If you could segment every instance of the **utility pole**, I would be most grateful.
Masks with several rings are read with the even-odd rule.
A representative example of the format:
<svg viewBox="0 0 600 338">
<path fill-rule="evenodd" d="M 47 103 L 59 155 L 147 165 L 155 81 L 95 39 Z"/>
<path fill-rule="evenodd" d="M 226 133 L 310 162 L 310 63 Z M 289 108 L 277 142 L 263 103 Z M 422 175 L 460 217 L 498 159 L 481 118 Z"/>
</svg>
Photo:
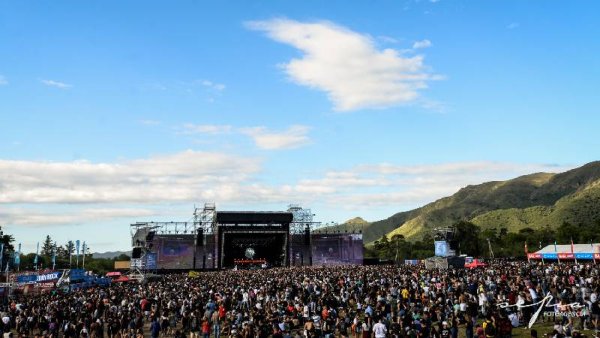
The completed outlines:
<svg viewBox="0 0 600 338">
<path fill-rule="evenodd" d="M 494 259 L 495 257 L 494 258 L 494 253 L 492 247 L 491 242 L 489 238 L 487 238 L 488 245 L 490 253 L 491 258 Z"/>
</svg>

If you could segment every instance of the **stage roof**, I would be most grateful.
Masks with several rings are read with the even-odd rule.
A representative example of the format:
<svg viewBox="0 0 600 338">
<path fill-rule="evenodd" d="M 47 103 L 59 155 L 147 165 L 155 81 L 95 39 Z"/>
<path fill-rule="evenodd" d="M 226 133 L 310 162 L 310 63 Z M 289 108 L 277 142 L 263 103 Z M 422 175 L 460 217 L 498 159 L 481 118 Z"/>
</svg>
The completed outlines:
<svg viewBox="0 0 600 338">
<path fill-rule="evenodd" d="M 535 252 L 540 254 L 549 253 L 571 253 L 571 244 L 566 244 L 556 245 L 552 244 L 546 246 L 540 250 Z M 591 244 L 573 244 L 573 253 L 593 253 L 600 252 L 600 243 L 595 243 Z"/>
<path fill-rule="evenodd" d="M 264 212 L 242 211 L 217 211 L 216 220 L 218 224 L 288 224 L 292 222 L 293 218 L 293 214 L 290 212 Z"/>
</svg>

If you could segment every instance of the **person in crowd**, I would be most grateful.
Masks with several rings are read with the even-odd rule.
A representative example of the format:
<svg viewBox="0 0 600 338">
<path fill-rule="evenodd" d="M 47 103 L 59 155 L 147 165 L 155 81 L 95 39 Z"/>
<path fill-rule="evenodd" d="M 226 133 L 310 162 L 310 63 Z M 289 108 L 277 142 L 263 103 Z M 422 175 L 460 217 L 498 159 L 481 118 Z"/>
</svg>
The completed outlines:
<svg viewBox="0 0 600 338">
<path fill-rule="evenodd" d="M 600 266 L 592 263 L 532 263 L 503 260 L 475 269 L 428 270 L 421 266 L 343 266 L 278 268 L 251 270 L 201 272 L 193 278 L 183 274 L 169 274 L 158 280 L 141 284 L 127 283 L 79 290 L 21 294 L 16 293 L 6 305 L 0 307 L 0 330 L 5 334 L 11 332 L 25 337 L 45 336 L 74 338 L 89 337 L 129 338 L 144 335 L 154 337 L 259 337 L 351 337 L 355 338 L 412 337 L 428 338 L 449 337 L 486 338 L 509 337 L 513 328 L 527 326 L 544 297 L 552 294 L 552 300 L 535 320 L 556 320 L 556 335 L 572 335 L 585 329 L 599 330 L 600 311 L 598 296 L 600 285 Z M 561 315 L 575 312 L 582 314 L 576 318 Z"/>
</svg>

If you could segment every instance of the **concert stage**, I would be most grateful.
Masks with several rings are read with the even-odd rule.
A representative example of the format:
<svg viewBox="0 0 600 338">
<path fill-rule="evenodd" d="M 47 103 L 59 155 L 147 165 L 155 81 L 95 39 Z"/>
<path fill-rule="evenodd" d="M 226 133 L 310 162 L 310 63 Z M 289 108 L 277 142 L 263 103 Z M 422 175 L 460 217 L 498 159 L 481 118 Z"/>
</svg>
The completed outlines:
<svg viewBox="0 0 600 338">
<path fill-rule="evenodd" d="M 206 204 L 203 210 L 197 208 L 194 214 L 194 222 L 140 222 L 132 224 L 132 267 L 144 270 L 207 270 L 251 267 L 251 265 L 277 267 L 315 265 L 362 264 L 362 234 L 313 234 L 311 230 L 321 224 L 312 220 L 313 215 L 310 210 L 292 204 L 287 211 L 276 212 L 268 211 L 217 211 L 213 204 Z"/>
</svg>

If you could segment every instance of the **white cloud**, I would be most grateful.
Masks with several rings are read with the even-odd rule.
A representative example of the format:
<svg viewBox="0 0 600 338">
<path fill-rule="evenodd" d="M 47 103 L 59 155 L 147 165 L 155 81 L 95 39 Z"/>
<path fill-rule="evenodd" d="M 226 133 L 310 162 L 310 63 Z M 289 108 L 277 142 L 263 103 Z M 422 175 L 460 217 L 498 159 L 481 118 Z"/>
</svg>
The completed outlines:
<svg viewBox="0 0 600 338">
<path fill-rule="evenodd" d="M 96 221 L 101 221 L 120 218 L 143 218 L 157 215 L 157 211 L 149 209 L 129 208 L 86 208 L 74 211 L 65 212 L 65 211 L 55 212 L 50 212 L 33 208 L 12 207 L 14 208 L 3 208 L 0 212 L 0 222 L 7 224 L 29 227 L 36 227 L 66 225 L 78 225 L 87 223 L 91 220 Z"/>
<path fill-rule="evenodd" d="M 0 86 L 4 85 L 8 85 L 8 80 L 2 75 L 0 75 Z"/>
<path fill-rule="evenodd" d="M 298 148 L 309 143 L 310 139 L 307 135 L 310 129 L 308 126 L 298 125 L 294 125 L 282 132 L 272 132 L 264 127 L 242 128 L 241 132 L 246 135 L 251 137 L 259 148 L 271 150 L 288 149 Z"/>
<path fill-rule="evenodd" d="M 513 22 L 509 24 L 509 26 L 508 24 L 506 28 L 509 29 L 515 29 L 519 27 L 520 25 L 520 24 L 516 22 Z"/>
<path fill-rule="evenodd" d="M 298 84 L 325 91 L 337 111 L 347 111 L 365 108 L 382 108 L 411 102 L 417 99 L 421 90 L 427 87 L 427 82 L 436 79 L 427 71 L 422 54 L 406 58 L 399 52 L 393 49 L 378 50 L 374 41 L 370 36 L 358 33 L 330 22 L 316 22 L 306 23 L 284 19 L 273 19 L 275 20 L 248 22 L 247 27 L 254 30 L 263 31 L 273 40 L 293 46 L 304 54 L 299 58 L 295 58 L 281 65 L 290 79 Z"/>
<path fill-rule="evenodd" d="M 92 224 L 112 219 L 140 220 L 147 217 L 159 218 L 172 215 L 172 206 L 189 206 L 196 203 L 216 202 L 219 207 L 226 205 L 240 205 L 251 210 L 274 204 L 286 205 L 292 202 L 315 208 L 336 210 L 341 207 L 349 213 L 348 217 L 360 214 L 383 218 L 391 214 L 373 214 L 375 208 L 395 212 L 417 207 L 452 194 L 466 185 L 508 179 L 535 172 L 560 172 L 570 168 L 564 166 L 480 161 L 416 165 L 400 165 L 388 163 L 366 164 L 319 173 L 282 184 L 265 183 L 260 161 L 254 158 L 218 153 L 201 152 L 188 150 L 178 153 L 111 163 L 94 163 L 81 161 L 55 162 L 0 160 L 0 224 L 31 227 L 61 225 Z M 282 141 L 279 137 L 267 138 L 262 146 L 289 146 L 295 141 Z M 297 126 L 300 131 L 307 127 Z"/>
<path fill-rule="evenodd" d="M 209 134 L 213 135 L 230 133 L 232 130 L 232 126 L 228 125 L 200 125 L 189 123 L 187 123 L 182 126 L 180 134 Z"/>
<path fill-rule="evenodd" d="M 54 87 L 62 89 L 67 89 L 72 87 L 72 85 L 57 81 L 53 80 L 42 79 L 39 81 L 43 84 L 47 86 Z"/>
<path fill-rule="evenodd" d="M 219 91 L 222 91 L 227 87 L 223 84 L 219 83 L 215 83 L 209 80 L 200 80 L 199 82 L 202 86 Z"/>
<path fill-rule="evenodd" d="M 121 163 L 92 163 L 84 161 L 64 162 L 49 162 L 0 160 L 0 203 L 147 203 L 177 201 L 227 200 L 238 197 L 236 188 L 242 182 L 248 179 L 249 175 L 258 171 L 260 166 L 258 160 L 246 157 L 207 152 L 201 152 L 188 150 L 180 153 L 126 161 Z"/>
<path fill-rule="evenodd" d="M 430 40 L 426 39 L 423 40 L 414 42 L 413 47 L 413 49 L 419 49 L 428 48 L 432 46 L 432 44 Z"/>
</svg>

